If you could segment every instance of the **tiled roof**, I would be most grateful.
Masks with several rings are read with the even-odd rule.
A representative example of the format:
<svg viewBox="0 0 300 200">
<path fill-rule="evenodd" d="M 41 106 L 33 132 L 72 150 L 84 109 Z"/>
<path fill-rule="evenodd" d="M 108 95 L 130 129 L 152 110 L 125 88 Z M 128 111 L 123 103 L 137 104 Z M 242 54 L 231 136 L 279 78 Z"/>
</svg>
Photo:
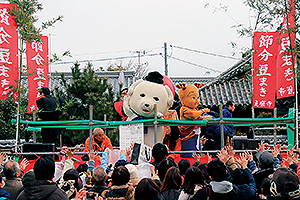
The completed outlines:
<svg viewBox="0 0 300 200">
<path fill-rule="evenodd" d="M 251 58 L 252 57 L 248 56 L 243 59 L 230 68 L 226 71 L 218 76 L 216 80 L 209 83 L 204 86 L 205 87 L 200 88 L 200 104 L 204 106 L 212 106 L 225 105 L 228 100 L 232 100 L 238 105 L 251 105 L 252 85 L 252 81 L 247 77 L 251 72 Z"/>
<path fill-rule="evenodd" d="M 170 77 L 170 78 L 174 84 L 178 83 L 182 83 L 185 82 L 187 84 L 195 84 L 193 83 L 198 82 L 202 83 L 207 84 L 216 80 L 216 77 Z"/>
<path fill-rule="evenodd" d="M 200 105 L 206 106 L 210 106 L 225 105 L 228 100 L 232 100 L 238 105 L 250 105 L 251 103 L 251 98 L 252 92 L 251 85 L 251 81 L 247 79 L 242 79 L 240 80 L 234 80 L 227 82 L 225 82 L 221 83 L 216 81 L 209 84 L 201 88 L 200 89 Z"/>
</svg>

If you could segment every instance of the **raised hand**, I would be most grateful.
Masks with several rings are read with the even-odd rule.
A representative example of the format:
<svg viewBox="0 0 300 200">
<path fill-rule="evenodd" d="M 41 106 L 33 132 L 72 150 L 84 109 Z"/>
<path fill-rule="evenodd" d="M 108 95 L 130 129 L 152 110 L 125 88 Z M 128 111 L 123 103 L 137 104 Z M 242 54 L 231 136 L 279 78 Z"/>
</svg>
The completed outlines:
<svg viewBox="0 0 300 200">
<path fill-rule="evenodd" d="M 235 155 L 235 151 L 233 151 L 233 147 L 231 146 L 225 146 L 224 148 L 227 152 L 229 156 L 234 157 Z"/>
<path fill-rule="evenodd" d="M 212 157 L 207 151 L 208 163 L 212 161 Z"/>
<path fill-rule="evenodd" d="M 0 152 L 0 165 L 6 160 L 7 156 L 5 152 Z"/>
<path fill-rule="evenodd" d="M 244 153 L 246 157 L 246 158 L 249 162 L 253 161 L 253 154 L 251 152 L 245 151 Z"/>
<path fill-rule="evenodd" d="M 28 165 L 29 165 L 29 161 L 25 158 L 21 161 L 20 166 L 20 168 L 23 172 Z"/>
<path fill-rule="evenodd" d="M 259 143 L 259 148 L 255 150 L 260 151 L 265 151 L 265 145 L 261 140 L 261 143 Z"/>
<path fill-rule="evenodd" d="M 229 154 L 228 153 L 223 147 L 221 150 L 217 155 L 217 156 L 225 165 L 227 162 L 230 158 Z"/>
<path fill-rule="evenodd" d="M 273 156 L 276 157 L 277 157 L 280 152 L 281 148 L 281 144 L 277 144 L 274 148 L 274 150 L 272 152 Z"/>
<path fill-rule="evenodd" d="M 90 150 L 88 157 L 89 155 L 89 161 L 94 160 L 96 156 L 96 154 L 94 150 L 92 150 L 91 152 Z"/>
<path fill-rule="evenodd" d="M 250 161 L 246 158 L 249 156 L 245 153 L 242 153 L 239 158 L 236 158 L 235 161 L 240 164 L 240 166 L 244 169 L 246 169 L 248 164 L 248 161 Z"/>
<path fill-rule="evenodd" d="M 85 189 L 85 188 L 80 189 L 78 193 L 77 188 L 75 188 L 76 196 L 73 198 L 78 199 L 84 199 L 87 192 Z"/>
<path fill-rule="evenodd" d="M 72 157 L 73 157 L 75 152 L 77 151 L 75 150 L 72 151 L 72 150 L 68 148 L 67 147 L 66 152 L 68 159 L 72 159 Z"/>
<path fill-rule="evenodd" d="M 197 161 L 200 161 L 201 155 L 194 153 L 192 153 L 192 157 Z"/>
</svg>

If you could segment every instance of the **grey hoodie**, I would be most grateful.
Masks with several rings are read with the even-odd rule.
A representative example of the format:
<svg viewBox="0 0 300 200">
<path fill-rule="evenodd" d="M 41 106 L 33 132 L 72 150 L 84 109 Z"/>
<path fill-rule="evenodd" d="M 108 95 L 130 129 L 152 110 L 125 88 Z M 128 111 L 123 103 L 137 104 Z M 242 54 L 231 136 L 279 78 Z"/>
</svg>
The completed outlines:
<svg viewBox="0 0 300 200">
<path fill-rule="evenodd" d="M 216 193 L 222 193 L 220 194 L 229 193 L 231 190 L 232 192 L 233 187 L 233 184 L 231 182 L 227 181 L 215 182 L 217 181 L 211 181 L 210 184 L 212 186 L 212 190 Z"/>
</svg>

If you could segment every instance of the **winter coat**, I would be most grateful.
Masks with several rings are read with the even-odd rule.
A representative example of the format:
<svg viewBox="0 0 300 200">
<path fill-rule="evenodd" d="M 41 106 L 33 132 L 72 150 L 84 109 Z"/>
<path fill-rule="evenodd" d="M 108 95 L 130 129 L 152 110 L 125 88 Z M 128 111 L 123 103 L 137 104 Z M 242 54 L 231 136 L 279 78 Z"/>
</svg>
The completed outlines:
<svg viewBox="0 0 300 200">
<path fill-rule="evenodd" d="M 17 198 L 17 200 L 63 200 L 67 200 L 69 199 L 66 193 L 58 187 L 56 183 L 52 181 L 46 180 L 34 180 L 36 181 L 28 182 L 24 185 L 24 189 Z"/>
<path fill-rule="evenodd" d="M 207 140 L 204 145 L 202 149 L 203 150 L 220 150 L 221 148 L 221 129 L 220 125 L 209 125 L 207 126 L 202 126 L 201 129 L 201 136 L 204 135 Z M 212 112 L 208 113 L 210 114 L 205 114 L 205 116 L 210 116 L 214 119 L 217 117 L 212 115 L 209 113 L 215 114 Z M 227 131 L 226 126 L 224 126 L 224 133 L 228 132 Z"/>
<path fill-rule="evenodd" d="M 22 180 L 23 179 L 19 178 L 15 177 L 17 178 L 8 178 L 3 181 L 5 181 L 5 185 L 2 189 L 10 193 L 10 198 L 11 200 L 15 200 L 17 197 L 22 187 L 23 187 Z"/>
<path fill-rule="evenodd" d="M 274 159 L 274 163 L 273 168 L 263 169 L 261 169 L 257 168 L 255 161 L 250 161 L 249 166 L 250 170 L 251 170 L 256 183 L 257 189 L 257 191 L 260 195 L 261 193 L 261 192 L 260 188 L 263 181 L 263 179 L 267 178 L 274 173 L 275 170 L 280 167 L 280 162 L 278 158 L 276 156 Z"/>
<path fill-rule="evenodd" d="M 251 200 L 255 198 L 256 192 L 256 184 L 251 171 L 249 168 L 247 168 L 244 170 L 248 173 L 249 177 L 249 184 L 237 185 L 240 191 L 240 200 Z"/>
<path fill-rule="evenodd" d="M 100 194 L 98 195 L 100 196 L 104 190 L 108 190 L 109 188 L 104 184 L 102 185 L 95 185 L 90 189 L 87 191 L 92 192 Z"/>
<path fill-rule="evenodd" d="M 207 140 L 203 146 L 202 150 L 220 150 L 221 148 L 221 140 L 220 129 L 220 125 L 208 125 L 210 126 L 205 126 L 201 127 L 201 135 L 203 134 Z"/>
<path fill-rule="evenodd" d="M 234 136 L 234 129 L 233 125 L 224 125 L 224 127 L 226 130 L 227 136 L 232 137 Z M 223 118 L 233 118 L 232 115 L 232 111 L 228 108 L 230 107 L 225 106 L 225 108 L 223 110 Z"/>
<path fill-rule="evenodd" d="M 9 200 L 10 198 L 10 193 L 1 189 L 0 190 L 0 200 Z"/>
<path fill-rule="evenodd" d="M 166 190 L 161 193 L 160 196 L 162 200 L 177 200 L 179 196 L 181 191 L 179 190 L 181 189 L 169 189 L 171 190 Z"/>
<path fill-rule="evenodd" d="M 233 184 L 227 181 L 215 182 L 217 181 L 211 181 L 210 184 L 211 185 L 200 190 L 195 194 L 191 200 L 205 199 L 209 197 L 210 196 L 209 200 L 221 200 L 219 199 L 228 200 L 235 200 L 239 199 L 239 189 Z"/>
<path fill-rule="evenodd" d="M 92 137 L 92 150 L 96 151 L 105 152 L 103 151 L 107 148 L 113 150 L 113 147 L 109 138 L 105 135 L 104 134 L 104 139 L 101 144 L 101 146 L 99 146 L 96 142 L 94 138 L 94 134 Z M 84 152 L 88 152 L 89 150 L 90 138 L 88 137 L 85 142 L 85 147 Z"/>
<path fill-rule="evenodd" d="M 104 200 L 134 200 L 134 191 L 135 193 L 134 187 L 126 185 L 121 185 L 123 186 L 112 186 L 111 189 L 107 190 L 104 190 L 101 195 L 102 196 Z"/>
</svg>

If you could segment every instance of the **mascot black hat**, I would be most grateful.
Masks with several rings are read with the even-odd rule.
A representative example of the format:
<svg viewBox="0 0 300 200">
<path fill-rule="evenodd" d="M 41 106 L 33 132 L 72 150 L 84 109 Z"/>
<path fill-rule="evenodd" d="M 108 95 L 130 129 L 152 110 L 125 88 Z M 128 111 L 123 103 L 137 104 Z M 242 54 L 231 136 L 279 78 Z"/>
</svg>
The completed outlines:
<svg viewBox="0 0 300 200">
<path fill-rule="evenodd" d="M 145 78 L 145 80 L 151 82 L 159 84 L 163 84 L 164 80 L 163 82 L 163 77 L 159 72 L 155 71 L 154 72 L 150 72 Z"/>
</svg>

